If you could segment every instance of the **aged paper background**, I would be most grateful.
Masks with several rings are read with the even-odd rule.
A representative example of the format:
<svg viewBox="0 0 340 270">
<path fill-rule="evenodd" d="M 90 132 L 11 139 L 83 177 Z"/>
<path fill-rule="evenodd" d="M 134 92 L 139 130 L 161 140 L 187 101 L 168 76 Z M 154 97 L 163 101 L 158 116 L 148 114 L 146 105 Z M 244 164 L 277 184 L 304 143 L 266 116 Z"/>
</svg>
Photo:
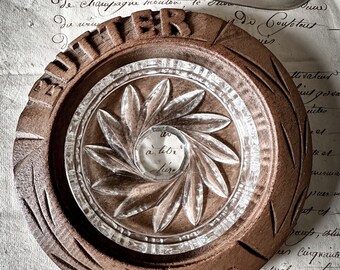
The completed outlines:
<svg viewBox="0 0 340 270">
<path fill-rule="evenodd" d="M 340 104 L 340 35 L 340 0 L 314 0 L 292 11 L 264 11 L 230 5 L 208 0 L 29 0 L 25 1 L 13 0 L 1 0 L 0 57 L 0 213 L 0 269 L 57 269 L 56 265 L 47 257 L 31 235 L 19 205 L 15 189 L 12 168 L 12 147 L 14 140 L 17 120 L 27 101 L 27 95 L 31 87 L 43 72 L 46 65 L 53 60 L 57 52 L 66 48 L 67 44 L 84 31 L 93 29 L 95 25 L 114 16 L 126 16 L 134 11 L 142 9 L 159 9 L 163 7 L 173 7 L 211 14 L 227 20 L 234 19 L 236 24 L 251 33 L 273 51 L 284 64 L 297 84 L 310 118 L 313 139 L 314 159 L 312 180 L 304 210 L 296 227 L 279 252 L 263 269 L 267 270 L 310 269 L 340 269 Z"/>
</svg>

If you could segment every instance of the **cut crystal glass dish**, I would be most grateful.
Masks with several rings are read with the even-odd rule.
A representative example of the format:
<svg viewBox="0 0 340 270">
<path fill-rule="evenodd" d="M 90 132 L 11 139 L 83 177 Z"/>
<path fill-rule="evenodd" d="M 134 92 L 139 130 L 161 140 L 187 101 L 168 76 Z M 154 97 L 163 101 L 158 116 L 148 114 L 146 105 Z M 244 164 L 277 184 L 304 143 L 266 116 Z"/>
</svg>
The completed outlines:
<svg viewBox="0 0 340 270">
<path fill-rule="evenodd" d="M 102 225 L 98 226 L 98 217 L 105 222 L 105 234 L 109 234 L 112 240 L 130 249 L 145 253 L 166 255 L 187 252 L 203 246 L 218 238 L 236 223 L 250 203 L 258 181 L 260 158 L 259 142 L 254 121 L 246 106 L 238 94 L 229 84 L 214 73 L 197 64 L 177 59 L 158 58 L 133 62 L 114 71 L 102 79 L 92 88 L 79 105 L 71 121 L 66 135 L 65 166 L 71 189 L 80 207 L 91 223 L 101 232 Z M 150 92 L 143 99 L 141 92 Z"/>
<path fill-rule="evenodd" d="M 260 9 L 277 10 L 284 10 L 296 8 L 309 1 L 307 0 L 220 0 L 218 1 L 239 5 L 256 8 Z"/>
</svg>

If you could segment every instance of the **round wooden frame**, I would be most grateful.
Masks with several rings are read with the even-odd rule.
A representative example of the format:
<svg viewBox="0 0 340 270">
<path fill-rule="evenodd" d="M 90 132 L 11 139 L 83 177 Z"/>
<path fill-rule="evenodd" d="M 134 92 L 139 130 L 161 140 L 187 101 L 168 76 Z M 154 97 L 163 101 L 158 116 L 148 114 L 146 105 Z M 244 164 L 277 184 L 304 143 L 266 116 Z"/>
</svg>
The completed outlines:
<svg viewBox="0 0 340 270">
<path fill-rule="evenodd" d="M 126 18 L 116 17 L 99 25 L 95 31 L 85 33 L 72 42 L 66 51 L 58 54 L 55 61 L 47 65 L 44 75 L 35 83 L 29 95 L 29 101 L 19 120 L 14 148 L 14 170 L 18 192 L 31 230 L 42 248 L 61 269 L 162 269 L 166 267 L 178 269 L 259 269 L 275 254 L 294 226 L 305 199 L 311 173 L 311 141 L 307 116 L 299 94 L 288 73 L 274 55 L 259 42 L 238 27 L 210 15 L 174 9 L 164 9 L 158 12 L 148 10 L 136 12 Z M 263 143 L 262 149 L 268 149 L 270 163 L 262 161 L 260 184 L 253 197 L 254 210 L 248 211 L 233 230 L 212 243 L 200 249 L 179 255 L 161 256 L 140 254 L 118 246 L 94 229 L 81 212 L 73 198 L 66 181 L 63 157 L 65 133 L 74 110 L 90 88 L 100 79 L 116 68 L 132 61 L 165 56 L 193 62 L 212 70 L 222 77 L 228 77 L 230 84 L 241 92 L 249 107 L 254 106 L 253 98 L 263 105 L 256 113 L 266 115 L 269 125 L 262 127 L 260 121 L 256 123 Z M 261 118 L 254 114 L 254 120 Z"/>
</svg>

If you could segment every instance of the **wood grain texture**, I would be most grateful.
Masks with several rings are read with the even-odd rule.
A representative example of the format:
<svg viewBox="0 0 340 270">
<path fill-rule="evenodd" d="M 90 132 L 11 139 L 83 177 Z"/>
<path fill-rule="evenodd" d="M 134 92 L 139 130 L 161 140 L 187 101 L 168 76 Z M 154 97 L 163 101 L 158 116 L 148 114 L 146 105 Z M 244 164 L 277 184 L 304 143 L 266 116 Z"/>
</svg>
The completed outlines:
<svg viewBox="0 0 340 270">
<path fill-rule="evenodd" d="M 114 18 L 99 25 L 95 31 L 85 33 L 73 41 L 65 52 L 59 53 L 54 61 L 46 66 L 45 72 L 32 88 L 28 104 L 19 120 L 14 151 L 14 170 L 18 192 L 31 230 L 39 243 L 52 260 L 62 269 L 111 269 L 116 270 L 159 269 L 170 268 L 188 270 L 200 269 L 233 270 L 259 269 L 277 251 L 292 229 L 302 209 L 310 179 L 311 165 L 311 141 L 308 121 L 305 110 L 297 90 L 289 75 L 277 58 L 259 42 L 234 25 L 209 15 L 177 10 L 164 10 L 160 12 L 140 11 L 127 18 Z M 74 201 L 66 180 L 63 156 L 65 133 L 73 113 L 81 100 L 96 82 L 117 67 L 136 60 L 157 57 L 166 57 L 192 61 L 210 69 L 229 82 L 238 91 L 253 115 L 261 145 L 261 170 L 259 184 L 253 196 L 251 207 L 238 223 L 227 233 L 207 247 L 178 256 L 153 256 L 130 251 L 114 243 L 94 229 L 84 217 Z M 261 108 L 256 108 L 253 97 L 259 101 Z"/>
<path fill-rule="evenodd" d="M 288 190 L 291 190 L 290 194 L 279 193 L 280 189 L 274 189 L 270 203 L 268 208 L 270 212 L 272 228 L 274 228 L 274 236 L 281 231 L 287 230 L 287 224 L 290 216 L 295 215 L 297 207 L 301 212 L 302 205 L 299 205 L 301 194 L 307 185 L 301 173 L 311 170 L 311 158 L 310 154 L 311 150 L 310 137 L 310 133 L 305 131 L 308 121 L 301 101 L 293 83 L 289 77 L 289 75 L 282 65 L 273 55 L 269 55 L 260 62 L 260 60 L 254 61 L 253 56 L 245 51 L 246 46 L 236 49 L 232 47 L 227 48 L 242 59 L 247 71 L 260 83 L 267 89 L 270 89 L 272 99 L 274 104 L 280 104 L 284 99 L 288 106 L 279 113 L 280 117 L 279 132 L 284 141 L 279 146 L 279 148 L 286 147 L 286 150 L 282 149 L 285 153 L 281 158 L 285 157 L 290 159 L 293 166 L 286 166 L 286 176 L 282 171 L 282 176 L 276 176 L 282 179 L 287 178 Z M 281 205 L 276 212 L 273 205 Z M 297 130 L 292 129 L 291 126 L 297 126 Z M 293 177 L 290 172 L 294 172 Z M 286 200 L 286 205 L 282 202 Z M 250 240 L 254 242 L 254 237 Z"/>
</svg>

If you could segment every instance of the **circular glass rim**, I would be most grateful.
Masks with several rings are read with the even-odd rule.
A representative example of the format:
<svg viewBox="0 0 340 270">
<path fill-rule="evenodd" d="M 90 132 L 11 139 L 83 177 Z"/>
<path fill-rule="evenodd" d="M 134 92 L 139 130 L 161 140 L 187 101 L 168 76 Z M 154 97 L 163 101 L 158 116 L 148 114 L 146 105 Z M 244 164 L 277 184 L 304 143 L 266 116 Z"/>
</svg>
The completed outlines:
<svg viewBox="0 0 340 270">
<path fill-rule="evenodd" d="M 104 235 L 118 244 L 135 251 L 148 254 L 167 255 L 178 254 L 194 250 L 208 244 L 217 239 L 232 227 L 245 212 L 250 203 L 259 179 L 260 169 L 260 144 L 254 120 L 243 100 L 235 90 L 224 80 L 210 70 L 200 65 L 182 60 L 167 58 L 153 58 L 133 62 L 116 69 L 102 79 L 92 88 L 81 102 L 73 116 L 67 132 L 64 153 L 66 174 L 71 191 L 78 205 L 91 224 Z M 88 189 L 87 180 L 83 172 L 82 151 L 83 146 L 82 135 L 87 126 L 89 120 L 102 101 L 113 92 L 122 86 L 137 79 L 150 76 L 161 76 L 176 77 L 194 82 L 217 98 L 229 113 L 237 129 L 241 147 L 240 153 L 241 163 L 239 176 L 235 187 L 227 202 L 217 214 L 212 218 L 188 232 L 172 235 L 161 236 L 149 235 L 144 235 L 121 226 L 116 220 L 106 214 L 95 201 Z"/>
</svg>

